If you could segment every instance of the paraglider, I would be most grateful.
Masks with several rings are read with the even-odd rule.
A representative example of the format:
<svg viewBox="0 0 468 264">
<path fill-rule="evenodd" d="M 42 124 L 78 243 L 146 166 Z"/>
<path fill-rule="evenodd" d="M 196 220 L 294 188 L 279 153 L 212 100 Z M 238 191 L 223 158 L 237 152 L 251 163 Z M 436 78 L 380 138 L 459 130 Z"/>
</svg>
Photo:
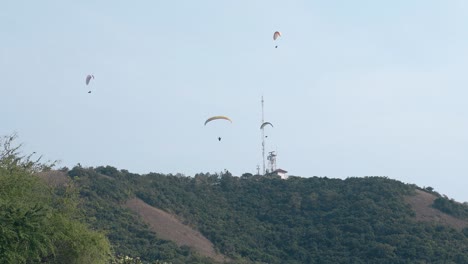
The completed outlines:
<svg viewBox="0 0 468 264">
<path fill-rule="evenodd" d="M 94 75 L 87 75 L 86 80 L 86 85 L 89 85 L 91 79 L 94 79 Z"/>
<path fill-rule="evenodd" d="M 209 118 L 205 121 L 204 125 L 206 126 L 206 124 L 212 121 L 217 120 L 226 120 L 232 123 L 232 121 L 229 117 L 223 116 L 214 116 Z M 221 141 L 222 138 L 220 137 L 218 137 L 218 141 Z"/>
<path fill-rule="evenodd" d="M 269 122 L 265 122 L 261 124 L 263 125 L 259 126 L 261 127 L 259 128 L 263 130 L 266 125 L 271 125 L 269 126 L 273 127 L 272 123 Z M 265 136 L 266 138 L 269 136 Z"/>
<path fill-rule="evenodd" d="M 280 36 L 281 38 L 281 32 L 277 31 L 275 31 L 273 35 L 273 40 L 276 41 Z M 277 45 L 276 44 L 275 48 L 279 47 Z"/>
<path fill-rule="evenodd" d="M 205 121 L 204 125 L 205 125 L 210 122 L 214 120 L 223 119 L 231 122 L 232 124 L 232 120 L 229 118 L 225 116 L 214 116 L 209 118 Z"/>
<path fill-rule="evenodd" d="M 273 36 L 273 40 L 275 40 L 279 37 L 281 37 L 281 32 L 277 31 L 275 31 Z"/>
<path fill-rule="evenodd" d="M 274 126 L 269 122 L 264 122 L 260 127 L 260 129 L 263 129 L 266 125 L 270 125 L 272 127 Z"/>
<path fill-rule="evenodd" d="M 94 79 L 94 75 L 90 74 L 92 75 L 87 75 L 86 80 L 86 85 L 90 85 L 89 84 L 92 78 L 93 79 Z M 91 93 L 91 89 L 90 91 L 87 92 L 90 93 Z"/>
</svg>

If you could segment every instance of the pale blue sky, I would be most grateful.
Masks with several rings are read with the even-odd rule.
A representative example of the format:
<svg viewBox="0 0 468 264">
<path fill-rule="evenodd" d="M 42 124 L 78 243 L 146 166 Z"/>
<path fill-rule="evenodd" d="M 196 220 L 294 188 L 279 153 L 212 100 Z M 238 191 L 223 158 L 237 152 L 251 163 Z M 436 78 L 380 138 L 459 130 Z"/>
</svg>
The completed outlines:
<svg viewBox="0 0 468 264">
<path fill-rule="evenodd" d="M 459 201 L 468 201 L 468 108 L 466 103 L 468 82 L 468 3 L 462 0 L 334 1 L 257 1 L 253 0 L 225 1 L 90 1 L 52 0 L 36 1 L 6 0 L 0 10 L 0 70 L 2 78 L 1 95 L 0 136 L 17 132 L 26 152 L 36 151 L 48 159 L 60 159 L 62 165 L 71 167 L 79 162 L 84 166 L 109 165 L 139 173 L 153 172 L 194 174 L 200 172 L 218 172 L 226 168 L 236 175 L 256 171 L 257 164 L 261 166 L 260 97 L 265 97 L 265 119 L 276 126 L 268 131 L 267 151 L 277 150 L 278 166 L 289 171 L 291 175 L 345 178 L 349 176 L 384 176 L 420 186 L 432 186 L 439 192 Z M 234 123 L 218 122 L 203 126 L 204 121 L 212 115 L 228 115 Z M 91 82 L 92 95 L 83 81 L 90 72 L 97 78 Z M 272 36 L 277 29 L 284 35 L 274 44 Z"/>
</svg>

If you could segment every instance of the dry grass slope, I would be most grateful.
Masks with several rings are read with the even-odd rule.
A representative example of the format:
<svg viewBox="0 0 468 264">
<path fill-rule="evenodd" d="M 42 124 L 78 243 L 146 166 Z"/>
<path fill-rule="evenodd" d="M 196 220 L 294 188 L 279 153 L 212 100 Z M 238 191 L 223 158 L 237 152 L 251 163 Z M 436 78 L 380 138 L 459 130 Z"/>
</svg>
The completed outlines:
<svg viewBox="0 0 468 264">
<path fill-rule="evenodd" d="M 462 230 L 464 227 L 468 227 L 468 222 L 454 217 L 438 210 L 432 207 L 433 202 L 437 198 L 435 195 L 425 192 L 421 190 L 416 190 L 416 195 L 406 197 L 406 202 L 411 205 L 416 214 L 416 220 L 418 221 L 431 222 L 450 226 L 458 230 Z"/>
<path fill-rule="evenodd" d="M 53 170 L 51 171 L 41 172 L 36 175 L 47 183 L 49 186 L 54 187 L 60 186 L 64 186 L 69 183 L 70 180 L 66 173 L 61 171 Z"/>
<path fill-rule="evenodd" d="M 211 258 L 218 262 L 226 262 L 227 258 L 216 252 L 212 243 L 199 232 L 183 224 L 176 218 L 172 215 L 166 212 L 149 205 L 137 198 L 133 198 L 125 204 L 126 207 L 140 215 L 145 223 L 149 225 L 152 231 L 154 231 L 160 238 L 172 241 L 180 246 L 184 245 L 188 246 L 196 251 L 200 254 Z"/>
</svg>

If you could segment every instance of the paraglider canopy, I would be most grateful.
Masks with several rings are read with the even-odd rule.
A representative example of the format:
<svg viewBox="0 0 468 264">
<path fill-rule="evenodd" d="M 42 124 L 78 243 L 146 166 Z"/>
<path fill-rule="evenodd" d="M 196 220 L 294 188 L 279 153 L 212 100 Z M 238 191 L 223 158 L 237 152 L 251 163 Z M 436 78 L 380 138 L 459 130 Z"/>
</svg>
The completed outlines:
<svg viewBox="0 0 468 264">
<path fill-rule="evenodd" d="M 205 125 L 210 122 L 214 120 L 216 120 L 223 119 L 231 122 L 232 124 L 232 120 L 229 118 L 225 116 L 214 116 L 209 118 L 205 121 L 204 125 Z"/>
<path fill-rule="evenodd" d="M 275 31 L 273 36 L 273 40 L 275 40 L 279 37 L 281 37 L 281 32 L 277 31 Z"/>
<path fill-rule="evenodd" d="M 263 129 L 266 125 L 270 125 L 272 127 L 274 126 L 269 122 L 264 122 L 260 127 L 260 129 Z"/>
<path fill-rule="evenodd" d="M 86 85 L 89 85 L 91 79 L 94 79 L 94 75 L 87 75 L 86 80 Z"/>
</svg>

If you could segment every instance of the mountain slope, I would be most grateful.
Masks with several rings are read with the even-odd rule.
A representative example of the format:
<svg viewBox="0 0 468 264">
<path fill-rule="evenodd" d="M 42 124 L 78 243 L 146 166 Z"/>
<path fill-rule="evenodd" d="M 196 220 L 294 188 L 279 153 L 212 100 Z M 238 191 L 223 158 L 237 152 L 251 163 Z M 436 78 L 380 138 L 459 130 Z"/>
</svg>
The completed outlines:
<svg viewBox="0 0 468 264">
<path fill-rule="evenodd" d="M 314 177 L 309 178 L 291 177 L 286 181 L 272 177 L 251 176 L 235 177 L 229 174 L 198 174 L 192 177 L 157 174 L 138 175 L 110 167 L 75 168 L 67 174 L 79 182 L 82 196 L 86 199 L 87 212 L 95 227 L 99 229 L 113 226 L 108 232 L 110 240 L 119 251 L 132 256 L 139 256 L 148 261 L 156 259 L 178 263 L 213 263 L 214 260 L 204 259 L 193 249 L 187 247 L 182 234 L 175 229 L 165 233 L 143 223 L 150 215 L 134 213 L 138 204 L 141 212 L 152 211 L 171 218 L 183 220 L 183 224 L 199 231 L 210 242 L 204 241 L 211 252 L 219 252 L 235 263 L 363 263 L 468 263 L 468 229 L 461 225 L 455 228 L 448 224 L 463 223 L 428 206 L 430 199 L 415 186 L 382 177 L 349 178 L 344 180 Z M 448 204 L 448 212 L 455 212 L 459 215 L 465 215 L 465 206 Z M 421 221 L 437 217 L 453 221 Z M 127 209 L 133 202 L 134 211 Z M 425 218 L 421 218 L 421 212 L 426 212 Z"/>
<path fill-rule="evenodd" d="M 404 200 L 409 203 L 415 212 L 415 217 L 417 221 L 421 221 L 434 223 L 438 224 L 445 225 L 452 227 L 460 231 L 463 229 L 468 227 L 468 221 L 457 218 L 452 216 L 432 207 L 434 200 L 436 200 L 437 196 L 433 194 L 417 189 L 415 195 L 409 196 Z"/>
<path fill-rule="evenodd" d="M 182 223 L 172 215 L 149 205 L 137 198 L 129 199 L 125 204 L 125 206 L 139 215 L 143 220 L 160 238 L 172 241 L 181 246 L 187 246 L 195 250 L 202 255 L 209 257 L 219 262 L 225 261 L 225 257 L 215 252 L 213 244 L 200 233 L 187 226 Z"/>
</svg>

